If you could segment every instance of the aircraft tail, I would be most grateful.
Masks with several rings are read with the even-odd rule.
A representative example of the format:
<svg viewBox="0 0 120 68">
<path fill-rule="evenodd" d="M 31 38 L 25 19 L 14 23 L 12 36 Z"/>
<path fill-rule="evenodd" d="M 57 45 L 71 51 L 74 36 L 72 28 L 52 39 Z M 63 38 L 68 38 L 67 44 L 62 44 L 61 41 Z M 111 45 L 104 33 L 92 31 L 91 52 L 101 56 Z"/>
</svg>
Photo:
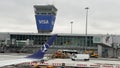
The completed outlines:
<svg viewBox="0 0 120 68">
<path fill-rule="evenodd" d="M 47 51 L 47 47 L 48 49 L 53 42 L 57 36 L 57 34 L 56 34 L 54 35 L 48 39 L 48 41 L 44 43 L 42 47 L 36 52 L 31 55 L 30 55 L 25 58 L 30 58 L 39 59 L 43 58 L 46 51 Z"/>
</svg>

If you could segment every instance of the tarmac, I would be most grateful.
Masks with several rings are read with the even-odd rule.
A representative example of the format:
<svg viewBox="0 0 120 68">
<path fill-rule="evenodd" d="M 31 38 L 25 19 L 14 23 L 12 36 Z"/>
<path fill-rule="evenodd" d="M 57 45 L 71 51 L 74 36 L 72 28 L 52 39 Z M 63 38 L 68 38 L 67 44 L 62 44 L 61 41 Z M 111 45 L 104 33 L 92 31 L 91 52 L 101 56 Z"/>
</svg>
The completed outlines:
<svg viewBox="0 0 120 68">
<path fill-rule="evenodd" d="M 26 55 L 30 55 L 29 54 L 19 53 L 0 53 L 0 61 L 9 60 L 13 60 L 22 58 L 26 56 Z M 12 65 L 8 66 L 0 67 L 1 68 L 33 68 L 28 65 L 20 65 L 14 66 L 16 65 Z"/>
<path fill-rule="evenodd" d="M 0 61 L 7 60 L 13 60 L 22 58 L 30 54 L 22 53 L 0 53 Z M 92 62 L 97 63 L 102 63 L 103 64 L 104 63 L 109 64 L 113 64 L 114 65 L 115 64 L 120 65 L 120 59 L 114 58 L 90 58 L 90 61 L 87 62 L 94 63 Z M 33 68 L 29 66 L 31 65 L 20 65 L 14 66 L 16 65 L 9 65 L 11 66 L 0 67 L 1 68 Z M 66 61 L 68 61 L 67 59 Z M 51 60 L 50 61 L 51 63 Z M 49 61 L 48 60 L 48 62 L 49 62 Z M 54 62 L 54 61 L 53 60 L 53 62 Z"/>
<path fill-rule="evenodd" d="M 0 61 L 6 60 L 17 59 L 24 57 L 29 54 L 17 53 L 0 53 Z"/>
</svg>

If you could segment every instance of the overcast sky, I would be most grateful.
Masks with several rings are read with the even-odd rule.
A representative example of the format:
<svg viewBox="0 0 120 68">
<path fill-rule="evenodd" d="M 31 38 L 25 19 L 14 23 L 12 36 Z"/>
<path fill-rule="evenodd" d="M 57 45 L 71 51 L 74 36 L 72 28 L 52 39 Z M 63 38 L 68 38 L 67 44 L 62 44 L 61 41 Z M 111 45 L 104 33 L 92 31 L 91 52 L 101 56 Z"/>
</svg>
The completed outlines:
<svg viewBox="0 0 120 68">
<path fill-rule="evenodd" d="M 22 32 L 37 33 L 37 30 L 35 22 L 34 12 L 33 5 L 50 4 L 54 4 L 55 6 L 58 10 L 55 23 L 54 26 L 53 32 L 51 33 L 71 33 L 71 26 L 70 22 L 73 21 L 73 33 L 78 34 L 85 34 L 86 12 L 85 7 L 89 7 L 90 8 L 88 11 L 88 34 L 108 34 L 106 33 L 113 34 L 120 34 L 120 0 L 53 0 L 55 1 L 51 0 L 0 0 L 0 32 Z"/>
</svg>

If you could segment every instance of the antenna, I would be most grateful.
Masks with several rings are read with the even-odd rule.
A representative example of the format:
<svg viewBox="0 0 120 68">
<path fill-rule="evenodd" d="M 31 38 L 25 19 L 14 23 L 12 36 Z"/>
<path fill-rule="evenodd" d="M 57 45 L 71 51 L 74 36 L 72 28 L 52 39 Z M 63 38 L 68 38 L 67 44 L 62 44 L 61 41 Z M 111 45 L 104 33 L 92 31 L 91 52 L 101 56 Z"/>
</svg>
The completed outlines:
<svg viewBox="0 0 120 68">
<path fill-rule="evenodd" d="M 53 0 L 53 5 L 55 5 L 55 1 Z"/>
</svg>

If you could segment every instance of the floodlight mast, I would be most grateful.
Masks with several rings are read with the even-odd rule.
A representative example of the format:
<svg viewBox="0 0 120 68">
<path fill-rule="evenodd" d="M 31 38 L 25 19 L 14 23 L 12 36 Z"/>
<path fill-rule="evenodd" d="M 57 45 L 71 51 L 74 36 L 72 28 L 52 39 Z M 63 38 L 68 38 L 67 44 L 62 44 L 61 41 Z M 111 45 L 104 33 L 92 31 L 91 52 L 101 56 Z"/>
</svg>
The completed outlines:
<svg viewBox="0 0 120 68">
<path fill-rule="evenodd" d="M 87 7 L 85 8 L 86 12 L 86 20 L 85 33 L 85 51 L 87 48 L 87 44 L 88 46 L 87 41 L 87 33 L 88 29 L 87 31 L 88 26 L 87 28 L 88 24 L 88 11 L 89 7 Z"/>
</svg>

